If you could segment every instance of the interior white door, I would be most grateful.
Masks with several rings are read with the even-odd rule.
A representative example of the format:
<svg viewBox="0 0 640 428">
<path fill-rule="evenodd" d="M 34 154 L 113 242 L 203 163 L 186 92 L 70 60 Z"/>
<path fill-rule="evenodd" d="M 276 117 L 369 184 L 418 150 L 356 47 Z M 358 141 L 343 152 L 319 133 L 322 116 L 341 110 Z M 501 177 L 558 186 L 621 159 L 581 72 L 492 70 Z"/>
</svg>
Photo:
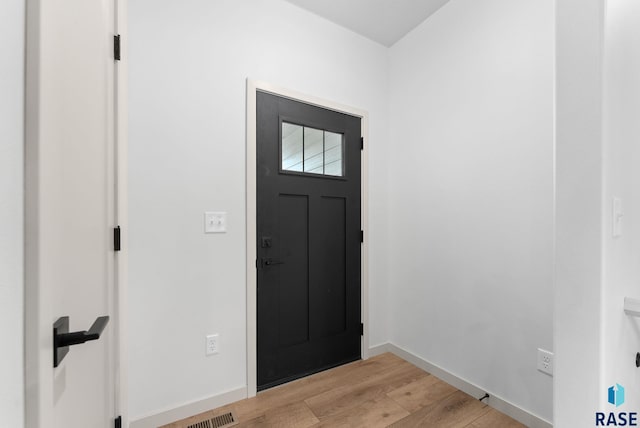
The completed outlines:
<svg viewBox="0 0 640 428">
<path fill-rule="evenodd" d="M 114 426 L 115 411 L 115 360 L 117 341 L 115 302 L 117 254 L 114 250 L 113 236 L 116 219 L 115 65 L 113 47 L 116 25 L 115 0 L 48 0 L 31 2 L 28 24 L 27 107 L 27 255 L 27 423 L 28 427 L 81 428 L 105 428 Z M 69 317 L 69 332 L 86 331 L 99 316 L 110 316 L 109 322 L 98 339 L 68 347 L 68 353 L 56 368 L 53 363 L 53 324 L 61 317 Z"/>
</svg>

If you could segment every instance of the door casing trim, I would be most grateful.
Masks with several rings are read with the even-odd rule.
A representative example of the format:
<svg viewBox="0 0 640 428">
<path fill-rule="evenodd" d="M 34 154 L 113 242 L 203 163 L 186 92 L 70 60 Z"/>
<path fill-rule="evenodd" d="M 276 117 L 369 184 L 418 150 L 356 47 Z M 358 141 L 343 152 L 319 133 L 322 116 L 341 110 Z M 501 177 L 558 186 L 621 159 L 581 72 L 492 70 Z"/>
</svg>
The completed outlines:
<svg viewBox="0 0 640 428">
<path fill-rule="evenodd" d="M 257 275 L 256 267 L 257 253 L 256 243 L 257 241 L 256 180 L 257 157 L 256 99 L 257 92 L 264 92 L 361 118 L 361 134 L 364 138 L 365 144 L 361 154 L 361 223 L 364 233 L 361 262 L 361 321 L 364 325 L 364 331 L 361 341 L 361 354 L 363 359 L 367 359 L 369 347 L 368 262 L 368 143 L 368 111 L 344 105 L 331 101 L 273 85 L 262 81 L 247 79 L 246 100 L 247 111 L 246 116 L 246 309 L 247 389 L 248 398 L 255 396 L 257 392 Z"/>
</svg>

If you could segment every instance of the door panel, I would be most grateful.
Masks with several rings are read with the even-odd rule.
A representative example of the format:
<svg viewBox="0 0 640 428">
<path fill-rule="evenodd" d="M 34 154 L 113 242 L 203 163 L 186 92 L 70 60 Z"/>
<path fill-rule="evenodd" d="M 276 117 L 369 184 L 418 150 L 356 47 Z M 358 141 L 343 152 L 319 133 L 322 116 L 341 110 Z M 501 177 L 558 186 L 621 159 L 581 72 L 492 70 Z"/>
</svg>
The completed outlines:
<svg viewBox="0 0 640 428">
<path fill-rule="evenodd" d="M 276 268 L 267 269 L 276 277 L 264 277 L 268 281 L 279 284 L 278 303 L 278 308 L 289 308 L 289 310 L 279 312 L 279 343 L 281 347 L 285 347 L 303 343 L 309 340 L 308 306 L 295 304 L 297 302 L 307 302 L 309 298 L 309 289 L 298 285 L 306 283 L 309 275 L 308 256 L 308 237 L 309 233 L 308 210 L 308 197 L 304 195 L 279 195 L 278 211 L 291 213 L 290 221 L 283 221 L 283 217 L 279 218 L 279 238 L 276 242 L 281 250 L 280 258 L 287 261 Z"/>
<path fill-rule="evenodd" d="M 346 322 L 348 311 L 346 304 L 346 248 L 347 244 L 346 235 L 347 216 L 346 207 L 346 198 L 326 197 L 322 196 L 318 201 L 318 216 L 324 220 L 317 223 L 318 241 L 313 258 L 316 269 L 318 288 L 321 292 L 316 293 L 311 300 L 313 307 L 318 308 L 314 313 L 317 318 L 314 324 L 317 329 L 316 334 L 321 337 L 333 336 L 346 330 Z M 330 311 L 322 310 L 331 307 Z"/>
<path fill-rule="evenodd" d="M 115 0 L 54 0 L 40 3 L 37 24 L 40 33 L 37 62 L 38 86 L 28 89 L 37 92 L 37 114 L 27 119 L 38 134 L 27 139 L 28 159 L 37 161 L 28 166 L 28 193 L 32 220 L 28 223 L 27 246 L 37 246 L 37 252 L 27 256 L 31 274 L 28 284 L 35 284 L 39 300 L 39 333 L 43 338 L 38 349 L 43 364 L 38 368 L 38 415 L 26 415 L 29 426 L 62 428 L 87 427 L 105 428 L 113 426 L 115 414 L 115 315 L 114 311 L 115 273 L 115 253 L 113 249 L 113 229 L 116 225 L 115 136 L 115 97 L 113 43 L 115 28 Z M 52 346 L 54 321 L 68 315 L 70 332 L 86 331 L 99 316 L 111 316 L 99 339 L 72 346 L 62 362 L 54 369 Z"/>
<path fill-rule="evenodd" d="M 258 270 L 257 308 L 258 354 L 258 389 L 264 389 L 295 378 L 360 358 L 361 341 L 360 330 L 360 206 L 361 202 L 360 119 L 355 117 L 265 93 L 257 92 L 257 238 Z"/>
</svg>

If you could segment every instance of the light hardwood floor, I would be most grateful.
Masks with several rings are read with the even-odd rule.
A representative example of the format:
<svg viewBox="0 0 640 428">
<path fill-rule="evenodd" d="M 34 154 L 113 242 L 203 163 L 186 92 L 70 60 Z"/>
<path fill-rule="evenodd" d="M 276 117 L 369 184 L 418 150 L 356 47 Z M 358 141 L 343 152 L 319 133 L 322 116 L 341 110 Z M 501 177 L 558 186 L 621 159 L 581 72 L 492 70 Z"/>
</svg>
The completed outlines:
<svg viewBox="0 0 640 428">
<path fill-rule="evenodd" d="M 386 353 L 366 360 L 355 362 L 326 371 L 259 393 L 256 397 L 240 401 L 193 417 L 167 425 L 161 428 L 185 428 L 189 425 L 231 411 L 239 421 L 238 427 L 285 427 L 289 428 L 326 427 L 435 427 L 508 428 L 525 426 L 505 415 L 500 413 L 393 354 Z"/>
</svg>

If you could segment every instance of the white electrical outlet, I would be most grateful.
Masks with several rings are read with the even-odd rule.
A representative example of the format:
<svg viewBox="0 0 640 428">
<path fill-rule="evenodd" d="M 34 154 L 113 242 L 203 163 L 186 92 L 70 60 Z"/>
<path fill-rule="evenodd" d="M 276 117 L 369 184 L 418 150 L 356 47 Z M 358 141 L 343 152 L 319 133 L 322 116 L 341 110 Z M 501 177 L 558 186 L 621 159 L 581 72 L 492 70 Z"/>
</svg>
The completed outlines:
<svg viewBox="0 0 640 428">
<path fill-rule="evenodd" d="M 553 353 L 542 349 L 538 348 L 537 361 L 537 369 L 542 372 L 553 376 Z"/>
<path fill-rule="evenodd" d="M 207 335 L 206 338 L 206 356 L 217 354 L 219 353 L 218 340 L 218 334 L 215 334 L 211 335 Z"/>
</svg>

